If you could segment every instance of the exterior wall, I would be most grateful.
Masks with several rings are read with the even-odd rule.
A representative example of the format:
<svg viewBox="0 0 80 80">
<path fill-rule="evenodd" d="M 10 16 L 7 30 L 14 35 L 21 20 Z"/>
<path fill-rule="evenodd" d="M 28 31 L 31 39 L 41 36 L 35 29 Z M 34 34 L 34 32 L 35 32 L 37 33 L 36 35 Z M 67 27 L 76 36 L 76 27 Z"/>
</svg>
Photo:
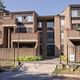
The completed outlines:
<svg viewBox="0 0 80 80">
<path fill-rule="evenodd" d="M 36 49 L 34 49 L 36 48 L 32 49 L 28 48 L 30 49 L 25 48 L 21 48 L 20 47 L 19 52 L 18 54 L 18 49 L 16 48 L 0 48 L 0 59 L 5 60 L 14 60 L 14 56 L 16 60 L 17 57 L 24 56 L 36 56 Z"/>
<path fill-rule="evenodd" d="M 71 16 L 70 12 L 71 14 L 70 10 L 70 6 L 65 10 L 64 14 L 65 18 L 65 26 L 64 30 L 65 28 L 64 33 L 64 55 L 67 55 L 67 43 L 68 45 L 67 41 L 68 43 L 67 38 L 67 29 L 71 29 Z"/>
<path fill-rule="evenodd" d="M 0 20 L 0 47 L 3 48 L 5 48 L 3 49 L 5 50 L 1 49 L 0 50 L 2 50 L 2 52 L 5 52 L 3 54 L 9 49 L 9 50 L 13 55 L 13 42 L 18 41 L 18 35 L 19 37 L 19 41 L 28 42 L 35 41 L 36 43 L 36 47 L 35 49 L 37 50 L 33 51 L 33 54 L 32 53 L 33 48 L 31 49 L 29 50 L 31 50 L 30 54 L 33 55 L 34 53 L 37 55 L 39 55 L 40 51 L 39 53 L 40 45 L 40 36 L 38 32 L 38 21 L 42 21 L 43 22 L 42 25 L 42 30 L 41 28 L 42 36 L 42 56 L 47 57 L 47 48 L 48 42 L 47 38 L 48 40 L 47 33 L 48 30 L 47 25 L 47 21 L 49 21 L 50 19 L 50 21 L 54 20 L 54 38 L 53 38 L 55 41 L 55 56 L 59 56 L 61 53 L 61 18 L 59 17 L 63 16 L 65 17 L 64 22 L 65 20 L 64 35 L 64 44 L 63 42 L 64 48 L 64 55 L 67 55 L 69 49 L 71 52 L 74 50 L 68 47 L 67 49 L 68 44 L 70 46 L 72 46 L 69 39 L 71 38 L 75 39 L 79 39 L 79 32 L 74 30 L 71 30 L 72 24 L 79 23 L 80 23 L 80 19 L 78 18 L 79 19 L 75 18 L 76 19 L 72 18 L 71 17 L 71 6 L 68 6 L 64 11 L 64 12 L 59 15 L 53 16 L 38 16 L 34 11 L 30 12 L 26 11 L 28 12 L 13 12 L 11 13 L 7 16 L 3 16 L 2 20 Z M 23 22 L 22 20 L 22 24 L 26 29 L 28 28 L 32 28 L 32 32 L 28 33 L 29 32 L 23 33 L 16 33 L 16 28 L 20 25 L 16 24 L 16 16 L 33 16 L 33 22 L 27 22 L 27 20 L 23 18 L 22 17 Z M 19 52 L 21 53 L 24 49 L 19 49 L 21 50 L 23 50 Z M 15 52 L 17 55 L 16 50 L 18 49 L 15 49 Z M 13 29 L 12 33 L 11 30 L 11 29 Z M 5 49 L 6 47 L 8 49 Z M 10 50 L 9 48 L 11 48 L 11 50 Z M 24 51 L 23 55 L 25 53 Z M 26 48 L 25 50 L 27 50 Z"/>
<path fill-rule="evenodd" d="M 65 22 L 64 36 L 64 55 L 68 57 L 69 59 L 70 55 L 70 54 L 74 54 L 76 59 L 76 61 L 80 61 L 79 56 L 78 58 L 80 51 L 77 49 L 80 49 L 78 46 L 80 46 L 80 43 L 79 45 L 78 41 L 80 41 L 80 35 L 79 31 L 76 31 L 78 27 L 79 29 L 80 27 L 76 25 L 75 27 L 77 27 L 75 29 L 71 28 L 73 27 L 72 24 L 80 24 L 80 17 L 79 16 L 75 17 L 72 17 L 71 10 L 73 10 L 73 7 L 76 11 L 77 7 L 80 11 L 80 5 L 76 5 L 76 6 L 73 5 L 72 7 L 72 5 L 68 7 L 64 10 Z M 76 44 L 72 43 L 72 41 L 77 42 L 77 43 Z M 75 14 L 75 13 L 74 12 L 74 14 Z"/>
<path fill-rule="evenodd" d="M 54 18 L 55 22 L 55 26 L 54 30 L 55 34 L 54 32 L 55 36 L 54 38 L 55 40 L 55 56 L 59 56 L 61 53 L 60 49 L 61 51 L 61 41 L 60 30 L 60 26 L 61 28 L 60 23 L 60 16 L 55 16 L 55 20 Z"/>
</svg>

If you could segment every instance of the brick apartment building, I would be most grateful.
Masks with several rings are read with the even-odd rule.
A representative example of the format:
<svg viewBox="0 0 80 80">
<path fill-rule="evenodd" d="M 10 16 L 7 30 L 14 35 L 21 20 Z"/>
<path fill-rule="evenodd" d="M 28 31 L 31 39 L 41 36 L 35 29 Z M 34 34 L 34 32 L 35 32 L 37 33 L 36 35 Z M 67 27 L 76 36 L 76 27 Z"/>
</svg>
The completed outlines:
<svg viewBox="0 0 80 80">
<path fill-rule="evenodd" d="M 80 51 L 80 38 L 79 31 L 76 30 L 79 29 L 80 25 L 80 4 L 73 4 L 71 5 L 70 5 L 61 13 L 57 15 L 49 16 L 42 16 L 38 15 L 35 11 L 28 11 L 12 12 L 8 11 L 4 9 L 5 10 L 0 10 L 0 43 L 0 53 L 6 54 L 7 53 L 12 56 L 11 54 L 15 53 L 17 56 L 17 53 L 19 53 L 18 55 L 22 56 L 31 55 L 40 55 L 46 57 L 59 56 L 61 54 L 67 55 L 72 54 L 76 54 L 76 58 L 80 57 L 79 55 Z"/>
</svg>

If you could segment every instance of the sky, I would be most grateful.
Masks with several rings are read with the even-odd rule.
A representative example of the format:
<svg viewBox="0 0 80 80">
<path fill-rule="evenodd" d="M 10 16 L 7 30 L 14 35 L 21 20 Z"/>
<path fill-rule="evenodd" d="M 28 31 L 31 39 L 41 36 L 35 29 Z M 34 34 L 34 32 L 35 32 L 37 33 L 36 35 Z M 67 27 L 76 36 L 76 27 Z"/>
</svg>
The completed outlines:
<svg viewBox="0 0 80 80">
<path fill-rule="evenodd" d="M 40 15 L 55 15 L 60 13 L 70 4 L 79 4 L 80 2 L 80 0 L 4 0 L 4 4 L 5 4 L 7 10 L 14 11 L 35 11 Z"/>
</svg>

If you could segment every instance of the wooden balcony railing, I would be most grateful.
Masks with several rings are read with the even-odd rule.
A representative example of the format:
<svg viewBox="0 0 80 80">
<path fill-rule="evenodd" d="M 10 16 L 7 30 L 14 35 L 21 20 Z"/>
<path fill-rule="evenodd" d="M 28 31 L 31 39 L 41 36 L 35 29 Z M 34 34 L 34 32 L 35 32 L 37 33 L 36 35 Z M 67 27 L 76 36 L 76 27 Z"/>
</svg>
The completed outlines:
<svg viewBox="0 0 80 80">
<path fill-rule="evenodd" d="M 38 32 L 34 33 L 12 33 L 11 36 L 11 40 L 14 40 L 12 41 L 17 40 L 19 39 L 20 40 L 36 40 L 37 41 L 39 37 L 38 34 L 39 36 Z"/>
</svg>

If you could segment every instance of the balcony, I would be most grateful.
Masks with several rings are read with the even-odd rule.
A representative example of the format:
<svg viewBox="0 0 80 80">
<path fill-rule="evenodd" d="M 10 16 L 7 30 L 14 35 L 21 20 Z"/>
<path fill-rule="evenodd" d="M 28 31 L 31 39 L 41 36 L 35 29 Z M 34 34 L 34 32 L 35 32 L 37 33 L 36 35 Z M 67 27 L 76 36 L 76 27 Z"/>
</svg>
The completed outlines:
<svg viewBox="0 0 80 80">
<path fill-rule="evenodd" d="M 70 30 L 66 33 L 69 33 L 67 34 L 68 38 L 73 39 L 80 39 L 80 32 L 76 30 Z"/>
<path fill-rule="evenodd" d="M 39 36 L 38 32 L 34 33 L 12 33 L 11 35 L 11 39 L 14 43 L 14 41 L 18 41 L 19 39 L 19 42 L 22 41 L 20 42 L 24 42 L 28 41 L 26 42 L 33 41 L 38 41 L 39 37 L 38 34 Z"/>
<path fill-rule="evenodd" d="M 7 26 L 11 27 L 12 26 L 16 26 L 15 22 L 15 18 L 10 16 L 6 17 L 3 17 L 2 21 L 2 25 L 6 27 Z"/>
<path fill-rule="evenodd" d="M 72 19 L 72 24 L 76 24 L 80 23 L 80 19 L 76 18 L 78 19 Z"/>
</svg>

